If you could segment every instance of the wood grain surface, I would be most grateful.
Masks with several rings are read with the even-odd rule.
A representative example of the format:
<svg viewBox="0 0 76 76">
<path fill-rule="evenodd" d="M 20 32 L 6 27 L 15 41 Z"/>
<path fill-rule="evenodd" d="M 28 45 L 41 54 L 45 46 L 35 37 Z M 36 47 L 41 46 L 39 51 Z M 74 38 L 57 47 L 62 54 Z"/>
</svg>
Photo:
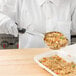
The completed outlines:
<svg viewBox="0 0 76 76">
<path fill-rule="evenodd" d="M 46 71 L 40 67 L 35 63 L 33 59 L 35 55 L 36 55 L 49 51 L 49 49 L 47 48 L 38 48 L 34 49 L 33 48 L 29 49 L 17 49 L 11 50 L 13 49 L 7 50 L 0 50 L 0 76 L 53 76 Z"/>
</svg>

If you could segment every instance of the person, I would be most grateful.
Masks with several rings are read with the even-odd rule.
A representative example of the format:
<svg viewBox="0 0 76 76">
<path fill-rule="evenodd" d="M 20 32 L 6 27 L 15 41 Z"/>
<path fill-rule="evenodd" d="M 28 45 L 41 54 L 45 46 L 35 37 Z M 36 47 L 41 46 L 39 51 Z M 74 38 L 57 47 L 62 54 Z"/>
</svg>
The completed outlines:
<svg viewBox="0 0 76 76">
<path fill-rule="evenodd" d="M 62 33 L 68 38 L 69 42 L 71 41 L 70 38 L 71 33 L 70 33 L 71 31 L 75 33 L 76 33 L 76 1 L 74 0 L 11 0 L 13 1 L 7 0 L 2 0 L 3 2 L 2 8 L 0 8 L 1 9 L 0 11 L 12 18 L 14 21 L 14 22 L 18 24 L 18 28 L 21 29 L 23 28 L 26 29 L 26 32 L 22 34 L 19 34 L 19 48 L 37 48 L 46 47 L 45 43 L 44 42 L 43 37 L 46 32 L 57 31 L 61 32 Z"/>
</svg>

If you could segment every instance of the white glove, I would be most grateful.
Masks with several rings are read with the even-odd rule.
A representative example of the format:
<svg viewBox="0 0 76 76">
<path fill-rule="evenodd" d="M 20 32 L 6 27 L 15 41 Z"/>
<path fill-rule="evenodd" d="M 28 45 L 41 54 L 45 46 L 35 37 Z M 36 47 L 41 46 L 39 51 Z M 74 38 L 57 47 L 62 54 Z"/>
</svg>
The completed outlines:
<svg viewBox="0 0 76 76">
<path fill-rule="evenodd" d="M 13 20 L 10 20 L 12 19 L 7 16 L 1 13 L 0 14 L 0 34 L 12 34 L 10 35 L 18 36 L 18 33 L 17 26 Z"/>
</svg>

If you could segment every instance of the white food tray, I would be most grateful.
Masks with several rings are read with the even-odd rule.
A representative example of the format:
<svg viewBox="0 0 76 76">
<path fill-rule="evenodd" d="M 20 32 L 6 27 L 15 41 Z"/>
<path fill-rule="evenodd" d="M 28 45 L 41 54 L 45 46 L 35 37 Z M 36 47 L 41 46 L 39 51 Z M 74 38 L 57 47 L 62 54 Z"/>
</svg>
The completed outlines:
<svg viewBox="0 0 76 76">
<path fill-rule="evenodd" d="M 57 50 L 46 52 L 42 54 L 38 55 L 34 57 L 34 61 L 42 68 L 43 68 L 54 76 L 59 76 L 53 72 L 53 71 L 49 69 L 41 63 L 38 61 L 44 57 L 47 57 L 57 55 L 64 59 L 65 60 L 69 62 L 73 62 L 76 63 L 76 44 L 72 45 L 71 45 L 59 50 Z"/>
</svg>

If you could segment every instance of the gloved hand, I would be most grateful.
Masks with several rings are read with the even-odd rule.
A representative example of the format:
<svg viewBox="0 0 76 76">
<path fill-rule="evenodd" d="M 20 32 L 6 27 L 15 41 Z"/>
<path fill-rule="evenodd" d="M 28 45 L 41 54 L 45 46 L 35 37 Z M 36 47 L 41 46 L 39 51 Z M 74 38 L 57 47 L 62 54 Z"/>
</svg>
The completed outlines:
<svg viewBox="0 0 76 76">
<path fill-rule="evenodd" d="M 0 14 L 0 34 L 9 34 L 13 35 L 17 37 L 18 35 L 17 25 L 15 23 L 11 18 L 6 15 L 5 15 L 1 13 Z"/>
</svg>

